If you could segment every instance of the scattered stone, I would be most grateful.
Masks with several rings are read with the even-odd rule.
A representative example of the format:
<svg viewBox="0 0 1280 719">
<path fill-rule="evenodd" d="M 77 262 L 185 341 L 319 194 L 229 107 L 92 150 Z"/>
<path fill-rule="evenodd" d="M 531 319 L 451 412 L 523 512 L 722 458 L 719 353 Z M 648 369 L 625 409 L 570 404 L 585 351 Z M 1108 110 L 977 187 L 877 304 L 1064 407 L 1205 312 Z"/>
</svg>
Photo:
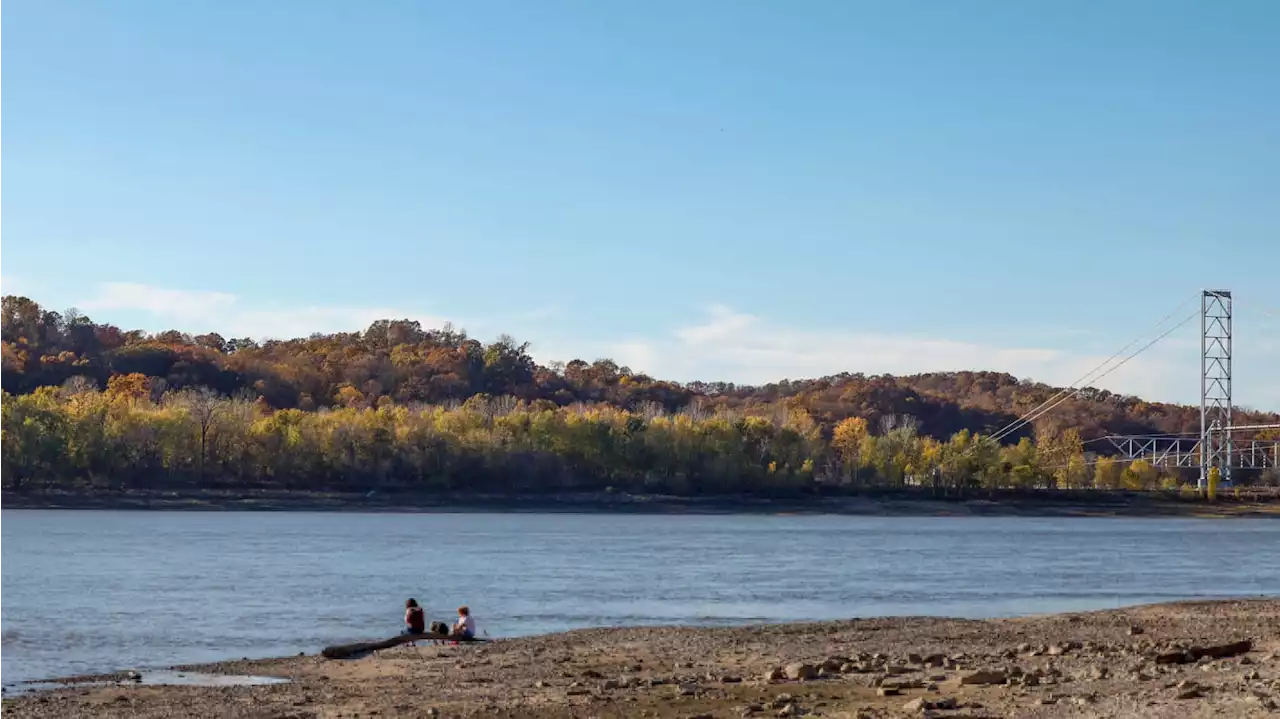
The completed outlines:
<svg viewBox="0 0 1280 719">
<path fill-rule="evenodd" d="M 621 682 L 616 679 L 608 679 L 603 682 L 601 686 L 603 690 L 607 691 L 619 689 L 621 686 Z"/>
<path fill-rule="evenodd" d="M 786 677 L 786 676 L 782 669 L 774 668 L 767 672 L 763 677 L 763 680 L 768 683 L 775 683 L 783 681 Z"/>
<path fill-rule="evenodd" d="M 892 696 L 897 696 L 901 694 L 901 690 L 895 686 L 882 686 L 877 689 L 877 696 L 883 697 Z"/>
<path fill-rule="evenodd" d="M 540 689 L 548 688 L 551 685 L 545 681 L 540 680 L 534 683 L 534 687 Z"/>
<path fill-rule="evenodd" d="M 908 712 L 922 712 L 930 708 L 930 704 L 924 697 L 919 697 L 909 701 L 903 705 L 903 709 Z"/>
<path fill-rule="evenodd" d="M 1005 672 L 996 670 L 977 670 L 969 672 L 962 673 L 959 678 L 960 685 L 979 685 L 1002 684 L 1007 682 L 1008 677 Z"/>
<path fill-rule="evenodd" d="M 1200 686 L 1195 682 L 1188 679 L 1183 679 L 1172 686 L 1177 692 L 1177 699 L 1188 699 L 1203 696 L 1203 692 Z"/>
<path fill-rule="evenodd" d="M 695 683 L 687 682 L 676 686 L 677 693 L 682 696 L 691 696 L 696 694 L 699 686 Z"/>
<path fill-rule="evenodd" d="M 741 683 L 742 681 L 741 677 L 733 675 L 725 675 L 720 677 L 720 682 L 726 684 L 734 684 Z"/>
</svg>

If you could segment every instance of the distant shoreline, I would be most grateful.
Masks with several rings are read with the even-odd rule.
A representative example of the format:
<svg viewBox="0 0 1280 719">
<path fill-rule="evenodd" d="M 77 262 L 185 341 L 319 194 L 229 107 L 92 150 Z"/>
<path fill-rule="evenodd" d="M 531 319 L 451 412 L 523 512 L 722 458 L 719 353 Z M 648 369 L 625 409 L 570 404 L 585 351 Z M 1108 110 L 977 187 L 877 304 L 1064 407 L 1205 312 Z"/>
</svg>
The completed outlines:
<svg viewBox="0 0 1280 719">
<path fill-rule="evenodd" d="M 1112 493 L 1044 493 L 1038 496 L 998 494 L 989 497 L 940 498 L 919 494 L 886 494 L 834 497 L 780 498 L 776 499 L 726 496 L 686 497 L 616 493 L 569 493 L 553 495 L 406 494 L 354 494 L 294 492 L 225 492 L 177 493 L 157 492 L 120 494 L 31 494 L 3 493 L 0 505 L 7 509 L 198 511 L 290 511 L 386 513 L 591 513 L 727 515 L 777 515 L 781 514 L 915 517 L 928 516 L 1131 517 L 1280 518 L 1280 502 L 1220 500 L 1212 503 L 1138 494 Z"/>
</svg>

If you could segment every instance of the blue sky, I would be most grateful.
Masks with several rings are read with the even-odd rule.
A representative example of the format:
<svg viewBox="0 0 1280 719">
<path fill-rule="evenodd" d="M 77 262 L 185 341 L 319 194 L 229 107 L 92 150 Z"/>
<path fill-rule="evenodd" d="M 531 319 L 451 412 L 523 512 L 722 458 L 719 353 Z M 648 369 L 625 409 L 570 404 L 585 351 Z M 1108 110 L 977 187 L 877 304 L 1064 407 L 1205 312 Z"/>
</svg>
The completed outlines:
<svg viewBox="0 0 1280 719">
<path fill-rule="evenodd" d="M 753 382 L 830 373 L 989 369 L 1065 384 L 1135 338 L 1207 286 L 1230 288 L 1237 298 L 1237 402 L 1280 410 L 1280 50 L 1280 4 L 1268 1 L 904 2 L 700 0 L 696 2 L 76 2 L 7 4 L 3 17 L 3 85 L 6 92 L 3 289 L 124 326 L 274 336 L 360 328 L 381 315 L 456 322 L 484 340 L 504 331 L 530 341 L 539 360 L 608 357 L 663 377 Z M 1197 400 L 1197 329 L 1194 321 L 1098 384 L 1164 400 Z"/>
</svg>

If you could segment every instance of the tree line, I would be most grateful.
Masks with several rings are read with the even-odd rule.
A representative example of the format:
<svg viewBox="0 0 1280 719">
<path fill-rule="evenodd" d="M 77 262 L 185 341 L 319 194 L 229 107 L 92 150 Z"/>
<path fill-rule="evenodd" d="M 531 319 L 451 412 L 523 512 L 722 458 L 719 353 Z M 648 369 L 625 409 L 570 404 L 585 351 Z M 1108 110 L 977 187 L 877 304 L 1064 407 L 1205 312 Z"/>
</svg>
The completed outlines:
<svg viewBox="0 0 1280 719">
<path fill-rule="evenodd" d="M 658 380 L 605 359 L 539 366 L 528 354 L 528 346 L 505 336 L 485 345 L 453 327 L 426 329 L 412 321 L 379 321 L 362 331 L 267 342 L 168 332 L 149 334 L 95 323 L 78 312 L 51 313 L 26 297 L 3 297 L 3 479 L 9 492 L 63 487 L 86 491 L 205 486 L 343 490 L 521 492 L 608 489 L 683 494 L 837 492 L 925 485 L 944 492 L 975 488 L 1176 488 L 1183 479 L 1141 462 L 1126 465 L 1105 456 L 1107 433 L 1189 432 L 1199 421 L 1193 410 L 1091 389 L 999 443 L 989 435 L 1057 392 L 1049 386 L 989 372 L 936 373 L 902 377 L 850 374 L 752 387 L 700 382 L 682 384 Z M 1276 415 L 1241 412 L 1248 421 L 1276 421 Z"/>
<path fill-rule="evenodd" d="M 656 403 L 630 410 L 601 404 L 559 407 L 550 401 L 476 395 L 459 404 L 274 410 L 247 392 L 228 398 L 205 388 L 156 391 L 150 379 L 140 374 L 112 376 L 105 391 L 80 380 L 2 399 L 4 489 L 13 492 L 67 491 L 93 493 L 196 489 L 277 489 L 306 491 L 527 493 L 605 491 L 691 495 L 789 496 L 818 493 L 845 493 L 924 486 L 946 494 L 978 489 L 1179 489 L 1182 478 L 1140 461 L 1124 463 L 1090 454 L 1076 430 L 1005 445 L 963 429 L 943 441 L 919 433 L 916 419 L 906 416 L 886 417 L 874 428 L 861 418 L 848 418 L 825 430 L 806 410 L 777 406 L 767 415 L 692 407 L 672 414 Z"/>
</svg>

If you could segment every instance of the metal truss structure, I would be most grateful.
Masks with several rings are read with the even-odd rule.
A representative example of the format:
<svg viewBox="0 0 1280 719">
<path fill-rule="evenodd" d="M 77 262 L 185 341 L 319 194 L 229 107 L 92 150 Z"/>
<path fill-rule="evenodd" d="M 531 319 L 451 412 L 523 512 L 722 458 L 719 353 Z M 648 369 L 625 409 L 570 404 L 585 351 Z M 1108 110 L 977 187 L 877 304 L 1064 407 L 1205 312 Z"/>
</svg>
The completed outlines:
<svg viewBox="0 0 1280 719">
<path fill-rule="evenodd" d="M 1201 298 L 1201 393 L 1199 488 L 1205 489 L 1210 468 L 1218 468 L 1223 481 L 1230 483 L 1232 465 L 1232 298 L 1230 290 L 1203 290 Z"/>
<path fill-rule="evenodd" d="M 1243 439 L 1237 433 L 1266 429 L 1280 429 L 1280 424 L 1232 426 L 1232 294 L 1226 290 L 1203 290 L 1201 297 L 1201 418 L 1199 435 L 1148 435 L 1104 437 L 1125 461 L 1144 459 L 1154 465 L 1169 468 L 1199 468 L 1199 489 L 1206 488 L 1210 470 L 1217 467 L 1224 483 L 1230 483 L 1232 469 L 1259 469 L 1280 468 L 1280 440 Z"/>
<path fill-rule="evenodd" d="M 1202 440 L 1194 437 L 1151 436 L 1108 436 L 1104 438 L 1125 461 L 1144 459 L 1154 465 L 1169 468 L 1201 468 Z M 1232 438 L 1230 448 L 1223 448 L 1225 455 L 1229 457 L 1234 469 L 1263 469 L 1280 467 L 1280 440 L 1263 440 Z M 1280 425 L 1248 427 L 1247 429 L 1280 428 Z M 1245 427 L 1230 428 L 1239 432 Z M 1224 470 L 1224 480 L 1228 476 Z"/>
</svg>

